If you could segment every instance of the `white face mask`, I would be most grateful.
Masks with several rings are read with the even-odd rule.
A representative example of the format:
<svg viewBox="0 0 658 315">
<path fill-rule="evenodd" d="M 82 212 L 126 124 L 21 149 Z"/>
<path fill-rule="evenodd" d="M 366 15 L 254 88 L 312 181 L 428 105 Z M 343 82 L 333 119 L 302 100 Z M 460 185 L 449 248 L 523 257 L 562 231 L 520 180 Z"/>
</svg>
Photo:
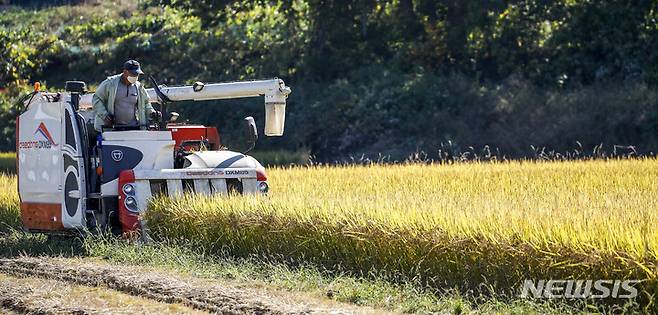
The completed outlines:
<svg viewBox="0 0 658 315">
<path fill-rule="evenodd" d="M 131 83 L 132 84 L 133 84 L 138 81 L 138 77 L 136 76 L 127 76 L 127 81 Z"/>
</svg>

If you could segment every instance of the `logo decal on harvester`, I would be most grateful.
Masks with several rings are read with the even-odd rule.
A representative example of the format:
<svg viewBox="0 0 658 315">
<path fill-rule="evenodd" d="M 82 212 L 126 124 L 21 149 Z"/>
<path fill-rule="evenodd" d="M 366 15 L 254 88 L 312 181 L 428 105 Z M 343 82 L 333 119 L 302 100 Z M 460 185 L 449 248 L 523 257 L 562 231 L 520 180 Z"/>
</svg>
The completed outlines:
<svg viewBox="0 0 658 315">
<path fill-rule="evenodd" d="M 248 171 L 244 170 L 228 170 L 224 172 L 226 173 L 224 174 L 229 175 L 247 175 L 248 173 Z"/>
<path fill-rule="evenodd" d="M 43 122 L 42 121 L 35 132 L 35 134 L 39 133 L 43 135 L 51 144 L 51 145 L 56 146 L 58 145 L 53 139 L 50 133 L 47 128 Z"/>
<path fill-rule="evenodd" d="M 224 172 L 220 170 L 213 170 L 211 171 L 188 171 L 187 170 L 186 175 L 197 176 L 213 176 L 220 175 L 218 176 L 224 175 Z"/>
<path fill-rule="evenodd" d="M 121 161 L 123 158 L 123 152 L 120 150 L 114 150 L 111 152 L 111 156 L 114 161 L 117 162 Z"/>
<path fill-rule="evenodd" d="M 46 140 L 23 141 L 19 142 L 19 148 L 24 149 L 28 149 L 32 148 L 39 149 L 49 149 L 54 146 L 59 146 L 54 140 L 51 135 L 44 122 L 41 122 L 38 127 L 34 133 L 34 135 L 41 135 Z"/>
<path fill-rule="evenodd" d="M 188 171 L 184 174 L 194 176 L 214 176 L 233 175 L 248 175 L 250 171 L 244 170 L 228 170 L 224 171 L 220 170 L 212 170 L 208 171 Z"/>
</svg>

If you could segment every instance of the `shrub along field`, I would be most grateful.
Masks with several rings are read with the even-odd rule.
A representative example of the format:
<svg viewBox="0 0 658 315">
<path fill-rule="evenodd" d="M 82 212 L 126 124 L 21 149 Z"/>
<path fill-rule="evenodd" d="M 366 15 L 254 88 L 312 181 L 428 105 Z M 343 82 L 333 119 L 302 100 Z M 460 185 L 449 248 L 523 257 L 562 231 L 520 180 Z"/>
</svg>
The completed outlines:
<svg viewBox="0 0 658 315">
<path fill-rule="evenodd" d="M 268 196 L 260 198 L 233 196 L 229 198 L 208 198 L 191 195 L 178 200 L 155 199 L 146 215 L 152 236 L 157 239 L 196 245 L 204 252 L 235 257 L 262 257 L 295 265 L 309 263 L 331 271 L 398 282 L 413 283 L 440 292 L 456 288 L 461 292 L 512 297 L 518 295 L 523 279 L 639 279 L 641 293 L 637 301 L 642 307 L 655 308 L 658 264 L 658 229 L 654 223 L 658 221 L 658 160 L 654 159 L 559 162 L 531 162 L 382 165 L 330 167 L 320 166 L 270 169 L 268 173 L 272 190 Z M 0 219 L 10 225 L 18 224 L 14 177 L 5 176 L 0 179 L 2 188 Z"/>
<path fill-rule="evenodd" d="M 219 82 L 277 77 L 284 79 L 293 91 L 288 99 L 285 138 L 260 138 L 259 148 L 270 150 L 309 150 L 316 161 L 329 162 L 363 155 L 375 157 L 380 153 L 398 161 L 419 150 L 436 159 L 442 145 L 449 143 L 458 152 L 487 145 L 510 158 L 532 157 L 535 153 L 530 145 L 559 153 L 575 149 L 590 151 L 602 144 L 607 152 L 630 146 L 641 155 L 658 151 L 658 20 L 654 2 L 572 1 L 446 1 L 404 0 L 353 1 L 350 6 L 341 1 L 297 0 L 258 1 L 240 0 L 66 0 L 4 1 L 0 18 L 0 151 L 13 150 L 16 109 L 12 104 L 37 81 L 49 91 L 62 91 L 66 80 L 86 80 L 91 92 L 106 76 L 118 73 L 123 62 L 131 57 L 141 62 L 145 73 L 168 85 L 190 84 L 196 81 Z M 177 103 L 168 108 L 181 114 L 180 120 L 217 126 L 224 145 L 233 148 L 243 144 L 241 118 L 252 115 L 262 127 L 263 117 L 262 100 L 244 100 Z M 141 81 L 151 86 L 145 76 Z"/>
</svg>

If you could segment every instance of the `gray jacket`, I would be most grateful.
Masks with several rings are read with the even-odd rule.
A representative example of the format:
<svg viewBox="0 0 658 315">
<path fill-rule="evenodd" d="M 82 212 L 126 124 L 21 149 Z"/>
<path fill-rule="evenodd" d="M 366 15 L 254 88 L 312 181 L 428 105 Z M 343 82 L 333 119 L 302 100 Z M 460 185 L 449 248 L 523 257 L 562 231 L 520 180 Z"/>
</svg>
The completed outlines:
<svg viewBox="0 0 658 315">
<path fill-rule="evenodd" d="M 114 115 L 114 103 L 118 86 L 121 80 L 121 74 L 117 74 L 109 77 L 100 84 L 93 95 L 92 102 L 95 115 L 94 128 L 100 132 L 104 123 L 104 119 L 110 114 Z M 155 111 L 150 103 L 148 94 L 143 86 L 140 82 L 136 82 L 137 90 L 139 91 L 137 100 L 138 106 L 136 113 L 137 120 L 142 129 L 148 129 L 148 117 Z"/>
</svg>

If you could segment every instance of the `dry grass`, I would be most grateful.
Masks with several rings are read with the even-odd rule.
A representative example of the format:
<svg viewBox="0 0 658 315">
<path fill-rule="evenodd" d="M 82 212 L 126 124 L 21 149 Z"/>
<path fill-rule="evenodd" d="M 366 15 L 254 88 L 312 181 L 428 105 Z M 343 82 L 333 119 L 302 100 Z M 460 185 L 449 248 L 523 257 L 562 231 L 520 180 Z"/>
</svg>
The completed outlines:
<svg viewBox="0 0 658 315">
<path fill-rule="evenodd" d="M 213 314 L 324 314 L 332 312 L 336 314 L 387 314 L 384 311 L 344 304 L 298 292 L 294 293 L 263 287 L 252 282 L 240 281 L 219 281 L 215 279 L 200 278 L 196 275 L 186 275 L 160 269 L 137 267 L 126 264 L 112 264 L 104 260 L 83 258 L 22 257 L 9 259 L 0 259 L 0 285 L 4 286 L 12 281 L 3 281 L 3 274 L 14 279 L 25 277 L 25 281 L 16 281 L 15 287 L 20 288 L 24 282 L 42 282 L 47 287 L 49 282 L 80 289 L 71 291 L 69 305 L 95 309 L 106 306 L 115 306 L 100 304 L 93 300 L 105 292 L 114 292 L 104 304 L 108 304 L 119 298 L 126 300 L 124 314 L 133 314 L 135 305 L 148 300 L 153 305 L 169 304 L 173 307 L 191 308 Z M 88 303 L 81 301 L 77 293 L 83 290 L 89 291 L 88 298 L 92 300 Z M 58 300 L 63 293 L 59 289 L 49 300 Z M 0 290 L 0 301 L 8 293 Z M 190 314 L 189 310 L 175 312 L 182 314 Z M 162 313 L 162 310 L 150 313 Z"/>
<path fill-rule="evenodd" d="M 46 279 L 13 277 L 0 274 L 0 298 L 4 304 L 24 313 L 45 314 L 171 314 L 206 314 L 206 312 L 199 311 L 179 304 L 171 304 L 154 301 L 146 298 L 130 295 L 101 287 L 75 285 L 59 281 Z"/>
<path fill-rule="evenodd" d="M 658 159 L 543 163 L 510 163 L 488 164 L 363 166 L 274 169 L 269 172 L 272 193 L 266 198 L 235 197 L 227 199 L 213 199 L 194 196 L 175 201 L 156 200 L 148 216 L 155 235 L 172 239 L 194 240 L 206 248 L 242 256 L 257 254 L 293 261 L 310 261 L 330 268 L 366 274 L 372 271 L 408 281 L 420 281 L 433 287 L 481 291 L 483 283 L 499 293 L 518 294 L 519 283 L 524 279 L 570 278 L 579 279 L 644 279 L 645 293 L 656 292 L 658 229 L 654 223 L 658 218 Z M 653 299 L 645 296 L 643 304 Z"/>
</svg>

